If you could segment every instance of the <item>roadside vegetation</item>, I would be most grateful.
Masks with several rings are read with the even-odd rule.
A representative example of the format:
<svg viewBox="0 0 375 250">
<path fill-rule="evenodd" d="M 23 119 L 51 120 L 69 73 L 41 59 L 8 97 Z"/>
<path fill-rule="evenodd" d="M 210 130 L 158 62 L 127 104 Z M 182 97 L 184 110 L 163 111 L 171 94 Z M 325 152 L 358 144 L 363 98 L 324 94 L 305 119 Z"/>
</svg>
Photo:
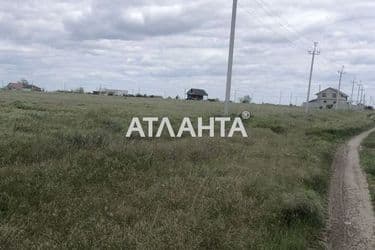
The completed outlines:
<svg viewBox="0 0 375 250">
<path fill-rule="evenodd" d="M 244 110 L 252 111 L 254 118 L 244 121 L 249 133 L 249 138 L 192 138 L 172 139 L 165 136 L 159 139 L 124 138 L 132 116 L 167 116 L 178 125 L 184 116 L 189 116 L 193 119 L 199 116 L 207 117 L 221 115 L 223 104 L 184 101 L 60 94 L 0 92 L 0 246 L 9 249 L 35 248 L 48 249 L 55 247 L 73 249 L 89 248 L 162 249 L 292 249 L 321 248 L 320 235 L 325 225 L 327 196 L 331 162 L 338 143 L 374 125 L 374 120 L 365 112 L 346 112 L 318 111 L 306 117 L 302 109 L 294 107 L 281 107 L 266 105 L 232 104 L 233 116 Z"/>
<path fill-rule="evenodd" d="M 375 133 L 373 133 L 367 138 L 366 138 L 362 144 L 361 157 L 361 164 L 365 171 L 367 175 L 368 182 L 373 208 L 375 208 Z"/>
</svg>

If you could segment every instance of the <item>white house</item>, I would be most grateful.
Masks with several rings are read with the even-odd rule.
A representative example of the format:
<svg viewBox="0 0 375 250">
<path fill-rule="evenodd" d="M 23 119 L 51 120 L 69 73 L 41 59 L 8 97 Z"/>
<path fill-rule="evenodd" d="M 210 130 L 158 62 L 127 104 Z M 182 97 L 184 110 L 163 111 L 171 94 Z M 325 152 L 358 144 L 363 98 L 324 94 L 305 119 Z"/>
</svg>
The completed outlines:
<svg viewBox="0 0 375 250">
<path fill-rule="evenodd" d="M 324 109 L 331 109 L 336 107 L 337 98 L 338 90 L 330 87 L 316 94 L 317 98 L 310 101 L 309 103 L 309 107 L 313 108 Z M 343 92 L 339 91 L 339 99 L 338 108 L 341 109 L 348 109 L 350 108 L 350 104 L 348 100 L 348 95 Z M 305 106 L 306 104 L 307 103 L 302 104 Z"/>
</svg>

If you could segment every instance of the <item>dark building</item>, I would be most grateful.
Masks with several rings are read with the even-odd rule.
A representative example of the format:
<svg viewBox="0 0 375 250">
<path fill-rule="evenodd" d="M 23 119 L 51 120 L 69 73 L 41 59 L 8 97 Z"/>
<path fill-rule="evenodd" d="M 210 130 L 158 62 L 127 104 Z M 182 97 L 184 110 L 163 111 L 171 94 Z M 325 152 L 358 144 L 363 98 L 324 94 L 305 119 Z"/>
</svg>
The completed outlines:
<svg viewBox="0 0 375 250">
<path fill-rule="evenodd" d="M 41 92 L 42 90 L 42 89 L 34 85 L 30 84 L 26 81 L 18 81 L 20 82 L 13 83 L 9 83 L 6 88 L 9 90 L 17 90 L 30 91 L 34 91 Z"/>
<path fill-rule="evenodd" d="M 205 96 L 208 96 L 207 92 L 205 90 L 201 89 L 190 89 L 187 93 L 187 100 L 203 100 Z"/>
</svg>

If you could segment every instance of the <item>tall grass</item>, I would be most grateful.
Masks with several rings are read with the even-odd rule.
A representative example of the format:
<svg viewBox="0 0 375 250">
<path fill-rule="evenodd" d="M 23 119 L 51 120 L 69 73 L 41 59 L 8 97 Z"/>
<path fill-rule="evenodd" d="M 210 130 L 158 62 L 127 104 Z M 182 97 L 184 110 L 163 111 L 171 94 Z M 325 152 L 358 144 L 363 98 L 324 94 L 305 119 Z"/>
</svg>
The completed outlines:
<svg viewBox="0 0 375 250">
<path fill-rule="evenodd" d="M 159 139 L 125 139 L 126 128 L 133 116 L 167 116 L 177 124 L 185 115 L 194 118 L 221 115 L 222 105 L 218 103 L 191 102 L 76 95 L 5 92 L 0 94 L 0 243 L 3 248 L 91 248 L 184 249 L 305 249 L 309 247 L 319 247 L 320 230 L 324 227 L 327 189 L 332 157 L 338 143 L 375 123 L 365 113 L 339 112 L 316 112 L 306 117 L 301 109 L 266 105 L 232 105 L 233 116 L 246 109 L 254 114 L 254 118 L 245 122 L 250 138 L 194 138 L 171 139 L 165 136 Z"/>
<path fill-rule="evenodd" d="M 375 206 L 375 133 L 372 133 L 369 137 L 365 139 L 362 145 L 362 149 L 360 154 L 361 156 L 361 164 L 365 171 L 366 172 L 368 181 L 371 198 L 373 205 L 374 208 Z"/>
</svg>

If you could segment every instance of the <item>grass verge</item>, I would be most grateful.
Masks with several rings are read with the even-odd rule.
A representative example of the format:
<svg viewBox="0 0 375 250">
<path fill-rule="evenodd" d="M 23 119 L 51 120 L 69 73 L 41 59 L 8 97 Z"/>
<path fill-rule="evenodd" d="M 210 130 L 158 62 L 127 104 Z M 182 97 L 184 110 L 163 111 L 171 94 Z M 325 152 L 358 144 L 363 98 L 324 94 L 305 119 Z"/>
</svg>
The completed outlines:
<svg viewBox="0 0 375 250">
<path fill-rule="evenodd" d="M 368 183 L 373 207 L 375 207 L 375 133 L 373 133 L 367 138 L 366 138 L 362 144 L 361 157 L 361 164 L 365 171 L 367 175 Z"/>
</svg>

